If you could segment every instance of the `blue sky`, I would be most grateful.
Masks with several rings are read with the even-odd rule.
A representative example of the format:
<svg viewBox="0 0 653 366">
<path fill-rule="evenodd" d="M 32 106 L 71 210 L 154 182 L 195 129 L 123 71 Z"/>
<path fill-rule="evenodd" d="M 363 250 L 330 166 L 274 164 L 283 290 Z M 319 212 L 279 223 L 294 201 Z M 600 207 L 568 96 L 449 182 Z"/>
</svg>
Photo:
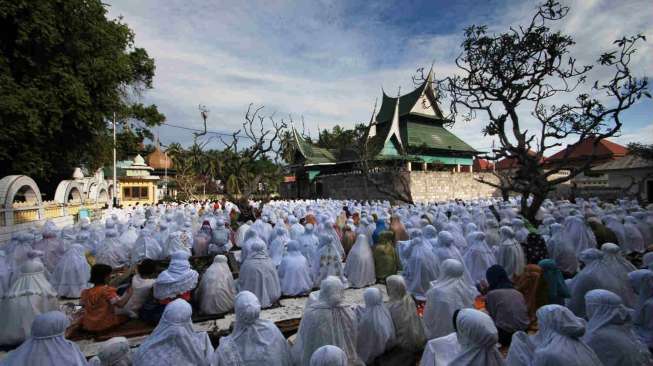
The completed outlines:
<svg viewBox="0 0 653 366">
<path fill-rule="evenodd" d="M 413 85 L 411 78 L 417 68 L 433 65 L 437 76 L 444 76 L 457 72 L 454 63 L 465 26 L 472 24 L 486 24 L 494 31 L 504 31 L 511 25 L 523 24 L 529 20 L 537 2 L 516 0 L 452 1 L 244 1 L 119 0 L 109 2 L 109 18 L 121 17 L 135 32 L 137 46 L 144 47 L 155 60 L 157 68 L 153 88 L 142 96 L 144 102 L 157 104 L 171 124 L 200 128 L 202 123 L 197 106 L 203 103 L 210 111 L 208 123 L 210 130 L 229 131 L 238 128 L 249 103 L 265 106 L 265 111 L 281 118 L 291 115 L 295 121 L 304 119 L 308 132 L 315 136 L 318 128 L 329 128 L 336 124 L 351 126 L 357 122 L 368 122 L 375 99 L 380 99 L 382 87 L 389 94 L 396 94 L 398 87 L 407 92 Z M 578 41 L 573 53 L 582 61 L 591 62 L 617 38 L 624 34 L 645 33 L 651 42 L 642 45 L 632 67 L 639 76 L 653 76 L 653 20 L 650 16 L 650 1 L 574 0 L 564 2 L 572 8 L 568 17 L 557 27 L 573 36 Z M 646 100 L 624 115 L 625 125 L 621 136 L 613 140 L 623 143 L 634 141 L 653 143 L 653 102 Z M 456 125 L 452 130 L 477 149 L 487 150 L 492 142 L 480 133 L 483 124 L 482 117 L 473 121 Z M 163 126 L 156 131 L 164 145 L 174 141 L 188 144 L 193 140 L 190 132 Z"/>
</svg>

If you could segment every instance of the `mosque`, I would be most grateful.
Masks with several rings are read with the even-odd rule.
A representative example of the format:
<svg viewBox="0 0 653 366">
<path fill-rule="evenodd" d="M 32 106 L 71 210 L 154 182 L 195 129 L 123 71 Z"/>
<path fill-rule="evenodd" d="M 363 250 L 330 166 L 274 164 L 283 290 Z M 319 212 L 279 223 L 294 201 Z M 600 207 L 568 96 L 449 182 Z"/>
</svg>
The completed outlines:
<svg viewBox="0 0 653 366">
<path fill-rule="evenodd" d="M 290 174 L 285 177 L 281 190 L 282 198 L 307 198 L 328 197 L 335 198 L 329 188 L 333 186 L 326 177 L 343 174 L 356 176 L 354 186 L 362 186 L 366 178 L 358 172 L 363 161 L 373 162 L 376 169 L 382 167 L 410 172 L 417 171 L 444 171 L 454 173 L 472 173 L 474 156 L 480 153 L 446 128 L 447 121 L 438 105 L 435 92 L 432 87 L 433 74 L 431 70 L 423 83 L 409 93 L 392 98 L 383 91 L 381 107 L 369 122 L 368 133 L 364 147 L 353 147 L 344 151 L 337 151 L 319 147 L 304 137 L 293 127 L 292 132 L 294 138 L 295 156 L 287 168 Z M 354 190 L 349 189 L 350 198 L 365 198 L 362 189 Z"/>
</svg>

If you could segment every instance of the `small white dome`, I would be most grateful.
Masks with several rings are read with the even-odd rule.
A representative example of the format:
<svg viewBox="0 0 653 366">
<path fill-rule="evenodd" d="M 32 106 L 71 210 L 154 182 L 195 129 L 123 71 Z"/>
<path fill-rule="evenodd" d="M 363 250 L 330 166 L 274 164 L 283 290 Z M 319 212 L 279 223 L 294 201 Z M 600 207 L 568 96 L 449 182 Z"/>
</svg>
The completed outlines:
<svg viewBox="0 0 653 366">
<path fill-rule="evenodd" d="M 78 179 L 82 179 L 84 178 L 84 174 L 82 172 L 81 168 L 77 167 L 78 168 L 75 168 L 73 173 L 72 178 L 77 180 Z"/>
<path fill-rule="evenodd" d="M 144 166 L 146 165 L 143 157 L 139 154 L 134 158 L 133 165 L 138 166 Z"/>
</svg>

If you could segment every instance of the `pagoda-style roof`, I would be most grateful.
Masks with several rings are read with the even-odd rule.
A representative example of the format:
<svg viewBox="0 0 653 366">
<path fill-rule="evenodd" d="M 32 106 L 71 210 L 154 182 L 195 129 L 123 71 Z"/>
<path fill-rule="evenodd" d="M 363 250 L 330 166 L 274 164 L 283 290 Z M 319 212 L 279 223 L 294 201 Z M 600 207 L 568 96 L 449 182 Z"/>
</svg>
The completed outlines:
<svg viewBox="0 0 653 366">
<path fill-rule="evenodd" d="M 326 165 L 335 164 L 337 160 L 333 152 L 328 149 L 318 147 L 300 135 L 293 126 L 292 129 L 293 134 L 296 145 L 297 151 L 304 158 L 304 165 Z"/>
<path fill-rule="evenodd" d="M 421 123 L 407 122 L 406 128 L 407 132 L 408 145 L 415 148 L 424 147 L 431 149 L 447 151 L 469 152 L 476 153 L 475 149 L 441 125 L 433 125 Z"/>
<path fill-rule="evenodd" d="M 399 101 L 399 107 L 398 116 L 402 117 L 409 114 L 420 115 L 438 121 L 444 120 L 442 113 L 436 102 L 435 93 L 432 88 L 432 71 L 430 71 L 423 83 L 415 89 L 409 93 L 398 97 L 390 97 L 382 90 L 382 103 L 378 113 L 375 119 L 376 123 L 391 122 L 398 99 Z"/>
</svg>

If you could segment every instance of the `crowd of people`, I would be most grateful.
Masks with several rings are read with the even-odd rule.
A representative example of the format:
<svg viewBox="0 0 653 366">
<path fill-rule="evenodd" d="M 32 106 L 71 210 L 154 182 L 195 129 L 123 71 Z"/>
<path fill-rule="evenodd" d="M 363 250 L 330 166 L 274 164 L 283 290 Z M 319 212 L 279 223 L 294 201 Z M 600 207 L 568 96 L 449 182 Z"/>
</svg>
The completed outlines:
<svg viewBox="0 0 653 366">
<path fill-rule="evenodd" d="M 0 365 L 200 365 L 227 366 L 265 364 L 276 366 L 405 365 L 543 365 L 650 365 L 653 343 L 653 209 L 628 200 L 611 203 L 592 200 L 544 202 L 533 223 L 519 215 L 518 201 L 481 200 L 393 206 L 388 203 L 326 200 L 270 202 L 246 215 L 231 203 L 171 204 L 108 210 L 101 220 L 82 219 L 78 224 L 60 229 L 49 221 L 42 227 L 16 233 L 0 252 L 0 346 L 16 348 L 0 361 Z M 88 362 L 75 343 L 66 339 L 72 328 L 91 335 L 109 332 L 134 319 L 156 327 L 136 349 L 123 336 L 104 341 L 97 355 Z M 291 343 L 273 322 L 260 318 L 261 309 L 279 306 L 280 298 L 306 296 L 299 328 Z M 219 316 L 234 311 L 235 319 L 231 332 L 214 344 L 207 333 L 193 330 L 192 315 Z M 348 304 L 344 297 L 346 288 L 363 288 L 363 304 Z M 80 309 L 60 309 L 60 299 L 79 299 Z M 205 269 L 190 264 L 206 258 L 211 264 Z"/>
</svg>

